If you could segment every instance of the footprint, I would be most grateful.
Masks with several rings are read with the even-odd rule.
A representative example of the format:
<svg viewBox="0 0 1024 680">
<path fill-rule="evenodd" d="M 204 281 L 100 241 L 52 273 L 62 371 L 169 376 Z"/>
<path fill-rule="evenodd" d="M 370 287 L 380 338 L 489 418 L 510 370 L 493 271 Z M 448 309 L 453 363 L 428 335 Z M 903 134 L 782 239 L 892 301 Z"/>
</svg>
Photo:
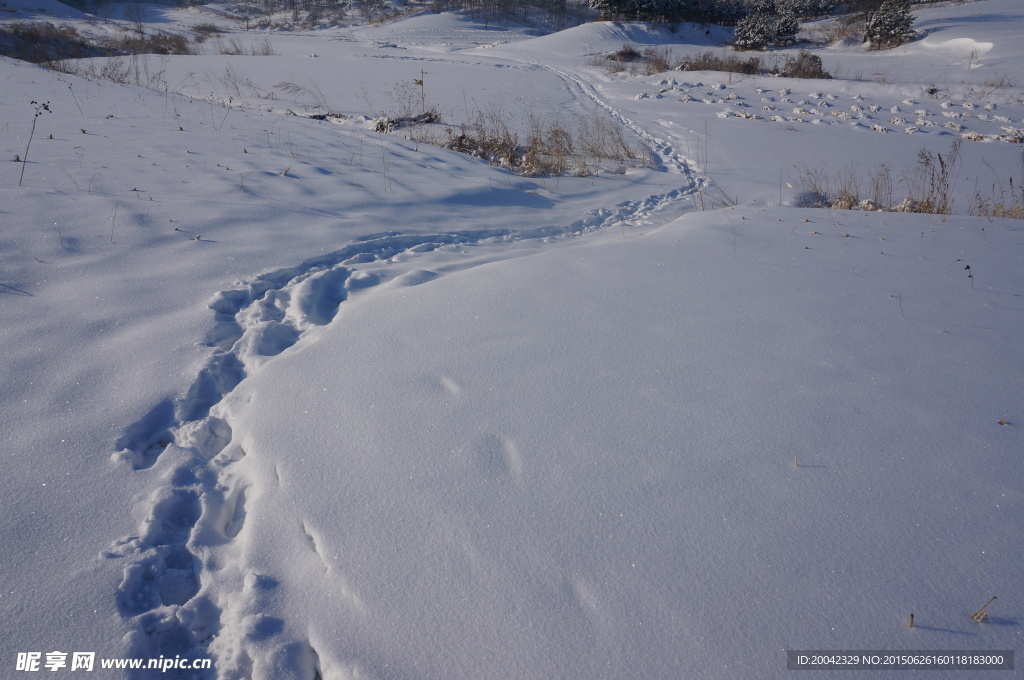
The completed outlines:
<svg viewBox="0 0 1024 680">
<path fill-rule="evenodd" d="M 142 538 L 126 542 L 140 558 L 125 568 L 116 598 L 119 609 L 123 615 L 134 616 L 150 611 L 160 606 L 185 604 L 199 592 L 199 583 L 195 558 L 185 545 L 201 513 L 199 497 L 194 491 L 179 489 L 164 489 L 157 493 L 157 499 L 153 504 L 152 515 L 145 524 Z"/>
<path fill-rule="evenodd" d="M 202 420 L 185 424 L 178 431 L 178 445 L 184 448 L 192 447 L 204 458 L 209 460 L 216 456 L 231 442 L 232 434 L 232 429 L 225 419 L 214 416 L 209 416 Z"/>
<path fill-rule="evenodd" d="M 248 344 L 248 349 L 257 356 L 268 357 L 276 356 L 294 345 L 300 338 L 300 331 L 289 324 L 270 321 L 261 324 L 251 329 L 248 342 L 243 341 L 243 346 Z M 244 348 L 238 350 L 244 355 Z"/>
<path fill-rule="evenodd" d="M 201 515 L 201 506 L 198 494 L 194 491 L 186 489 L 165 489 L 157 491 L 157 500 L 153 503 L 151 519 L 147 520 L 144 532 L 144 543 L 153 546 L 184 544 L 188 541 L 192 530 Z"/>
<path fill-rule="evenodd" d="M 297 286 L 295 292 L 298 321 L 297 325 L 301 327 L 307 324 L 322 326 L 328 324 L 336 315 L 340 304 L 347 298 L 346 283 L 351 273 L 347 268 L 337 267 L 310 277 Z"/>
<path fill-rule="evenodd" d="M 232 539 L 238 535 L 244 526 L 246 515 L 245 504 L 246 500 L 245 489 L 243 486 L 228 496 L 225 507 L 225 522 L 222 528 L 222 532 L 227 538 Z"/>
<path fill-rule="evenodd" d="M 158 578 L 158 591 L 161 604 L 165 606 L 170 605 L 182 605 L 189 601 L 198 593 L 200 586 L 196 572 L 195 559 L 184 545 L 169 547 L 163 559 L 165 568 Z"/>
<path fill-rule="evenodd" d="M 470 448 L 473 462 L 481 472 L 495 479 L 518 483 L 521 479 L 523 468 L 523 462 L 521 454 L 513 441 L 494 434 L 487 434 L 478 439 Z"/>
<path fill-rule="evenodd" d="M 213 355 L 206 367 L 202 369 L 183 399 L 177 410 L 177 419 L 181 424 L 206 417 L 211 407 L 217 403 L 246 377 L 246 371 L 238 356 L 233 353 Z"/>
<path fill-rule="evenodd" d="M 115 448 L 127 459 L 135 470 L 146 469 L 152 466 L 163 450 L 173 439 L 170 430 L 174 423 L 174 405 L 170 399 L 165 399 L 152 408 L 145 416 L 128 428 L 115 444 Z"/>
</svg>

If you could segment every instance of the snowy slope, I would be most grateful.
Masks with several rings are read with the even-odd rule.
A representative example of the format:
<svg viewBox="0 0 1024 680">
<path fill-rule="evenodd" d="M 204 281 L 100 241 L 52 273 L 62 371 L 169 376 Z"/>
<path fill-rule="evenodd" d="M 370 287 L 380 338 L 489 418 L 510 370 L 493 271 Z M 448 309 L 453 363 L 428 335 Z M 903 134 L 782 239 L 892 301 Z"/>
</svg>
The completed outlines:
<svg viewBox="0 0 1024 680">
<path fill-rule="evenodd" d="M 260 639 L 253 677 L 278 677 L 274 660 L 298 645 L 326 677 L 786 677 L 783 649 L 1012 648 L 1020 642 L 1020 623 L 1008 612 L 981 628 L 966 617 L 991 594 L 1017 591 L 1020 559 L 1019 432 L 996 422 L 1020 405 L 1020 227 L 1001 225 L 986 238 L 975 221 L 879 217 L 832 224 L 825 212 L 737 211 L 688 218 L 627 239 L 601 239 L 452 274 L 422 285 L 386 286 L 353 301 L 336 324 L 238 389 L 222 412 L 235 431 L 224 458 L 233 492 L 244 496 L 244 526 L 230 544 L 202 553 L 208 559 L 260 575 L 303 573 L 299 585 L 283 577 L 266 593 L 237 577 L 228 599 L 237 632 L 256 626 L 257 634 L 217 642 L 235 654 Z M 959 258 L 980 273 L 973 289 Z M 280 631 L 264 643 L 259 629 Z"/>
<path fill-rule="evenodd" d="M 689 52 L 710 49 L 715 36 L 597 23 L 542 37 L 483 26 L 451 14 L 423 15 L 376 27 L 228 35 L 247 43 L 269 38 L 275 55 L 152 57 L 128 61 L 155 90 L 79 78 L 0 58 L 0 154 L 30 161 L 0 164 L 0 287 L 4 456 L 0 663 L 12 674 L 18 651 L 93 650 L 102 656 L 211 658 L 218 678 L 783 677 L 786 649 L 1013 649 L 1020 641 L 1022 329 L 1022 227 L 1013 220 L 797 209 L 809 169 L 867 172 L 885 162 L 898 174 L 922 148 L 941 154 L 964 138 L 955 205 L 964 213 L 973 192 L 1020 174 L 1020 149 L 1003 127 L 1024 127 L 1017 38 L 1024 21 L 1017 2 L 984 0 L 920 10 L 924 39 L 885 54 L 835 46 L 823 53 L 836 81 L 730 77 L 721 73 L 607 74 L 587 61 L 628 41 Z M 590 177 L 523 178 L 465 156 L 372 129 L 374 115 L 397 112 L 416 78 L 451 126 L 480 109 L 499 111 L 521 130 L 532 116 L 604 117 L 654 153 L 650 168 L 612 168 Z M 204 9 L 160 10 L 166 28 L 197 23 Z M 738 201 L 736 209 L 695 212 L 708 195 Z M 968 615 L 996 594 L 984 626 Z M 344 118 L 317 120 L 320 98 Z"/>
</svg>

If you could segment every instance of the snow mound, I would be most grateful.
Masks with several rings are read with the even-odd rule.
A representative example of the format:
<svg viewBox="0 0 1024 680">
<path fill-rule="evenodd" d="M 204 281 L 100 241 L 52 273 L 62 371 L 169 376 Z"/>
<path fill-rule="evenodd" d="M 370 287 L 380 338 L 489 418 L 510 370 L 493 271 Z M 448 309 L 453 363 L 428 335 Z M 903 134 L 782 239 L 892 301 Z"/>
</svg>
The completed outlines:
<svg viewBox="0 0 1024 680">
<path fill-rule="evenodd" d="M 954 50 L 967 53 L 974 52 L 980 55 L 989 52 L 995 45 L 991 42 L 983 42 L 970 38 L 956 38 L 945 40 L 939 40 L 928 36 L 921 41 L 922 46 L 933 48 Z"/>
<path fill-rule="evenodd" d="M 570 28 L 550 35 L 523 40 L 503 49 L 503 55 L 542 55 L 568 57 L 581 56 L 609 52 L 619 49 L 625 43 L 644 45 L 684 44 L 694 40 L 710 41 L 713 36 L 704 37 L 704 30 L 697 31 L 695 25 L 685 24 L 686 29 L 676 33 L 663 26 L 653 26 L 641 23 L 595 22 Z M 721 32 L 720 28 L 715 31 L 715 37 Z"/>
<path fill-rule="evenodd" d="M 362 40 L 404 47 L 411 46 L 432 51 L 452 51 L 490 45 L 500 41 L 507 41 L 525 38 L 534 33 L 529 28 L 509 29 L 490 26 L 460 14 L 450 12 L 436 13 L 425 12 L 390 23 L 355 30 L 353 35 Z"/>
</svg>

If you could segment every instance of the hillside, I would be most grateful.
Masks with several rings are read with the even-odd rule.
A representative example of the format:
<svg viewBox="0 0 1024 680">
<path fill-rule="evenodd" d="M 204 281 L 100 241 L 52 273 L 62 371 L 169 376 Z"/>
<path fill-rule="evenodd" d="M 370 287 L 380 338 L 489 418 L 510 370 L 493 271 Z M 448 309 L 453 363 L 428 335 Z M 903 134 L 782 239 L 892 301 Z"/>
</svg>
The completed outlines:
<svg viewBox="0 0 1024 680">
<path fill-rule="evenodd" d="M 190 54 L 69 59 L 57 70 L 0 57 L 1 157 L 0 198 L 0 282 L 3 445 L 0 662 L 13 672 L 29 652 L 68 652 L 93 651 L 101 677 L 342 680 L 352 678 L 787 678 L 787 650 L 1015 650 L 1024 635 L 1019 564 L 1023 563 L 1024 245 L 1024 156 L 1024 11 L 1015 0 L 981 0 L 917 9 L 918 39 L 889 51 L 809 42 L 760 56 L 780 63 L 810 48 L 834 78 L 810 79 L 704 71 L 647 72 L 641 59 L 619 70 L 606 58 L 628 43 L 674 60 L 710 53 L 727 57 L 726 29 L 682 25 L 677 31 L 599 21 L 545 36 L 528 27 L 494 28 L 451 13 L 313 30 L 247 29 L 229 6 L 144 7 L 147 31 L 215 31 Z M 131 30 L 118 13 L 103 21 L 56 3 L 8 0 L 0 20 L 49 21 L 95 37 Z M 209 659 L 210 670 L 101 669 L 101 659 Z M 491 156 L 470 141 L 484 131 L 517 139 L 513 156 Z M 948 214 L 904 212 L 927 200 L 949 204 Z M 904 677 L 898 670 L 873 670 L 867 678 Z M 994 595 L 982 624 L 970 616 Z M 563 173 L 527 172 L 541 161 Z"/>
</svg>

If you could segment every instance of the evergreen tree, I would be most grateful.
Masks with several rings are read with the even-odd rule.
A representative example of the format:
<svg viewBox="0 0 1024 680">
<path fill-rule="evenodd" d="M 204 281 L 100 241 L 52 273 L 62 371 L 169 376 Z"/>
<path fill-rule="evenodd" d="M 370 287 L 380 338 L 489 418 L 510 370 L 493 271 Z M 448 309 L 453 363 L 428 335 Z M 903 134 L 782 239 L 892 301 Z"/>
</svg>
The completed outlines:
<svg viewBox="0 0 1024 680">
<path fill-rule="evenodd" d="M 865 32 L 865 41 L 870 43 L 873 48 L 878 49 L 895 46 L 908 41 L 916 35 L 912 28 L 914 18 L 910 10 L 910 0 L 885 0 L 877 11 L 870 14 L 867 21 Z"/>
<path fill-rule="evenodd" d="M 784 9 L 777 16 L 777 21 L 775 31 L 775 37 L 774 42 L 783 45 L 789 45 L 794 43 L 799 29 L 799 23 L 795 14 L 790 9 Z"/>
<path fill-rule="evenodd" d="M 697 20 L 702 21 L 727 25 L 734 24 L 748 14 L 749 12 L 743 0 L 695 0 L 693 4 Z"/>
<path fill-rule="evenodd" d="M 662 0 L 626 0 L 626 16 L 631 19 L 639 21 L 647 21 L 658 20 L 662 18 Z"/>
<path fill-rule="evenodd" d="M 775 41 L 778 19 L 777 15 L 767 13 L 759 10 L 745 17 L 736 25 L 734 47 L 743 50 L 762 50 L 769 44 Z"/>
<path fill-rule="evenodd" d="M 838 4 L 838 0 L 809 0 L 810 5 L 808 9 L 809 14 L 805 16 L 823 16 L 828 14 L 834 10 Z"/>
<path fill-rule="evenodd" d="M 776 0 L 776 7 L 780 14 L 788 11 L 800 18 L 806 18 L 822 16 L 827 14 L 834 9 L 837 4 L 837 0 Z"/>
<path fill-rule="evenodd" d="M 589 0 L 589 6 L 599 12 L 601 20 L 616 20 L 622 17 L 626 9 L 626 0 Z"/>
</svg>

